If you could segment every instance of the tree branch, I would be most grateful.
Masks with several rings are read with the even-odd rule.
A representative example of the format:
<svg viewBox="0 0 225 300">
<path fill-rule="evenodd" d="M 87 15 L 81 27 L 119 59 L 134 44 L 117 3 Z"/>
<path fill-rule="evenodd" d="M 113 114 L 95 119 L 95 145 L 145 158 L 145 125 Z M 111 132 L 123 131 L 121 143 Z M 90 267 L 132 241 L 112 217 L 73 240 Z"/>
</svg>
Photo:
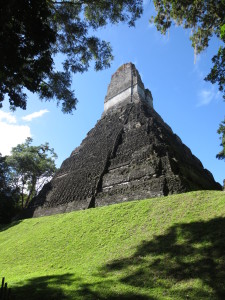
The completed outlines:
<svg viewBox="0 0 225 300">
<path fill-rule="evenodd" d="M 52 1 L 51 0 L 52 4 L 62 5 L 60 4 L 64 4 L 79 5 L 84 4 L 84 2 L 78 2 L 64 1 Z"/>
</svg>

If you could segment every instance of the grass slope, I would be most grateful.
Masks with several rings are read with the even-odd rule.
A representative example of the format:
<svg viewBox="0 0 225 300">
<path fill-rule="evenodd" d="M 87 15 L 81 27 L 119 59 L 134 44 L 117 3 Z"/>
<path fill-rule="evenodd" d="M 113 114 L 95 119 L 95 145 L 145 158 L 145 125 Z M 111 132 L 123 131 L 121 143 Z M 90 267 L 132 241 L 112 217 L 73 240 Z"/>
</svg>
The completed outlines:
<svg viewBox="0 0 225 300">
<path fill-rule="evenodd" d="M 200 191 L 147 200 L 129 202 L 105 207 L 47 217 L 25 220 L 0 229 L 0 276 L 5 276 L 8 283 L 17 299 L 156 299 L 225 299 L 225 193 L 217 191 Z"/>
</svg>

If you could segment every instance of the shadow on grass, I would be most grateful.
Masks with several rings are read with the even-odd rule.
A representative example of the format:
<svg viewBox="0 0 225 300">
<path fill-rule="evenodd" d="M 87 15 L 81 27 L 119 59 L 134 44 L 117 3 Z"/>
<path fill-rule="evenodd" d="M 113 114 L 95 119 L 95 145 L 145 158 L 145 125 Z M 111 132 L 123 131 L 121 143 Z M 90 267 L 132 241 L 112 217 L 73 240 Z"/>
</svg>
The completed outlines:
<svg viewBox="0 0 225 300">
<path fill-rule="evenodd" d="M 161 290 L 164 297 L 171 297 L 171 299 L 225 299 L 225 218 L 217 218 L 206 222 L 197 222 L 174 225 L 163 235 L 156 236 L 150 241 L 144 241 L 137 249 L 134 255 L 126 259 L 114 261 L 106 266 L 102 271 L 105 275 L 124 270 L 127 275 L 119 280 L 124 284 L 141 288 L 142 287 L 147 290 L 155 288 Z"/>
<path fill-rule="evenodd" d="M 69 274 L 46 276 L 40 277 L 27 280 L 26 283 L 20 286 L 12 288 L 12 300 L 23 300 L 27 299 L 38 300 L 59 300 L 70 299 L 99 300 L 108 299 L 112 300 L 127 299 L 148 300 L 151 298 L 132 293 L 109 293 L 108 289 L 113 282 L 105 280 L 104 281 L 92 284 L 83 283 L 81 278 L 75 278 L 73 274 Z M 78 287 L 72 291 L 66 292 L 64 287 L 72 285 Z"/>
<path fill-rule="evenodd" d="M 136 300 L 181 299 L 202 300 L 225 299 L 225 218 L 218 218 L 205 222 L 198 222 L 179 224 L 172 226 L 162 235 L 155 236 L 151 241 L 144 241 L 137 248 L 133 255 L 124 259 L 113 261 L 109 264 L 105 266 L 95 274 L 97 280 L 94 284 L 77 277 L 73 274 L 68 274 L 48 276 L 29 279 L 23 286 L 15 287 L 12 290 L 17 300 L 24 299 L 38 300 L 65 299 L 101 300 L 105 299 L 114 300 L 119 299 Z M 69 286 L 74 289 L 66 293 L 65 286 Z M 130 292 L 133 288 L 134 292 Z"/>
<path fill-rule="evenodd" d="M 25 219 L 31 218 L 32 217 L 34 212 L 34 208 L 28 208 L 30 209 L 25 209 L 21 211 L 15 216 L 14 217 L 10 223 L 2 224 L 0 224 L 0 232 L 7 230 L 12 227 L 17 225 L 22 221 Z"/>
<path fill-rule="evenodd" d="M 49 300 L 54 299 L 58 300 L 59 299 L 69 299 L 64 294 L 62 287 L 62 285 L 67 285 L 71 283 L 71 274 L 64 274 L 62 275 L 58 275 L 46 276 L 34 278 L 32 278 L 28 280 L 20 286 L 16 286 L 12 288 L 12 299 L 18 300 L 27 299 L 37 300 L 40 299 L 46 300 L 49 299 Z M 19 283 L 19 285 L 21 284 L 23 283 Z"/>
<path fill-rule="evenodd" d="M 13 227 L 17 225 L 22 221 L 18 220 L 17 221 L 13 221 L 13 222 L 6 224 L 0 224 L 0 232 L 7 230 L 12 227 Z"/>
</svg>

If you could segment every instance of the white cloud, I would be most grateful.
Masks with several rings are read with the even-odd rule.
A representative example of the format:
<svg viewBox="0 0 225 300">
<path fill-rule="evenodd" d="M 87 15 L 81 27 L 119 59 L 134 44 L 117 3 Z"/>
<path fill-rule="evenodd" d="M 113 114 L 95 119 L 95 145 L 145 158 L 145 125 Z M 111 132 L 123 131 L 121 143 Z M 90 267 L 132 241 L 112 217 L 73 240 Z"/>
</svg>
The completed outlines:
<svg viewBox="0 0 225 300">
<path fill-rule="evenodd" d="M 8 113 L 1 110 L 0 111 L 0 123 L 3 119 L 4 120 L 9 123 L 16 123 L 16 119 L 15 116 L 12 115 L 12 113 Z"/>
<path fill-rule="evenodd" d="M 34 118 L 38 118 L 42 116 L 46 113 L 48 112 L 50 112 L 46 109 L 42 110 L 38 111 L 40 112 L 35 112 L 30 114 L 23 117 L 21 118 L 25 121 L 30 121 L 34 119 Z"/>
<path fill-rule="evenodd" d="M 220 98 L 221 94 L 219 91 L 218 92 L 214 86 L 212 87 L 207 89 L 203 89 L 199 91 L 198 96 L 199 101 L 198 101 L 197 105 L 198 107 L 203 106 L 210 104 L 213 100 L 216 100 Z"/>
<path fill-rule="evenodd" d="M 0 110 L 0 152 L 3 156 L 5 155 L 9 155 L 12 148 L 13 147 L 17 146 L 19 143 L 23 143 L 27 137 L 31 137 L 31 132 L 29 126 L 19 125 L 15 125 L 16 121 L 16 117 L 9 113 Z"/>
<path fill-rule="evenodd" d="M 27 126 L 13 125 L 2 122 L 0 122 L 0 152 L 3 156 L 5 155 L 9 155 L 12 148 L 13 147 L 17 146 L 19 143 L 23 143 L 27 137 L 31 137 L 31 135 L 30 128 Z"/>
</svg>

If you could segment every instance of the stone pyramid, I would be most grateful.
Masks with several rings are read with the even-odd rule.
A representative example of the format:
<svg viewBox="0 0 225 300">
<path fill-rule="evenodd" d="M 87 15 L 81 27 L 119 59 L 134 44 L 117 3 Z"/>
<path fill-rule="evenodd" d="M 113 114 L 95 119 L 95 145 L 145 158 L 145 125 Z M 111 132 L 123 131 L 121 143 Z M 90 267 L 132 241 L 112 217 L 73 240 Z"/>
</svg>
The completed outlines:
<svg viewBox="0 0 225 300">
<path fill-rule="evenodd" d="M 132 62 L 121 66 L 111 78 L 104 104 L 104 111 L 101 118 L 78 147 L 71 154 L 64 162 L 54 177 L 43 189 L 30 205 L 30 210 L 34 211 L 34 216 L 46 215 L 96 207 L 130 200 L 141 199 L 196 190 L 211 189 L 221 189 L 220 184 L 216 183 L 211 173 L 205 169 L 199 159 L 194 156 L 190 150 L 163 120 L 154 109 L 152 96 L 149 90 L 145 89 L 139 74 Z"/>
</svg>

